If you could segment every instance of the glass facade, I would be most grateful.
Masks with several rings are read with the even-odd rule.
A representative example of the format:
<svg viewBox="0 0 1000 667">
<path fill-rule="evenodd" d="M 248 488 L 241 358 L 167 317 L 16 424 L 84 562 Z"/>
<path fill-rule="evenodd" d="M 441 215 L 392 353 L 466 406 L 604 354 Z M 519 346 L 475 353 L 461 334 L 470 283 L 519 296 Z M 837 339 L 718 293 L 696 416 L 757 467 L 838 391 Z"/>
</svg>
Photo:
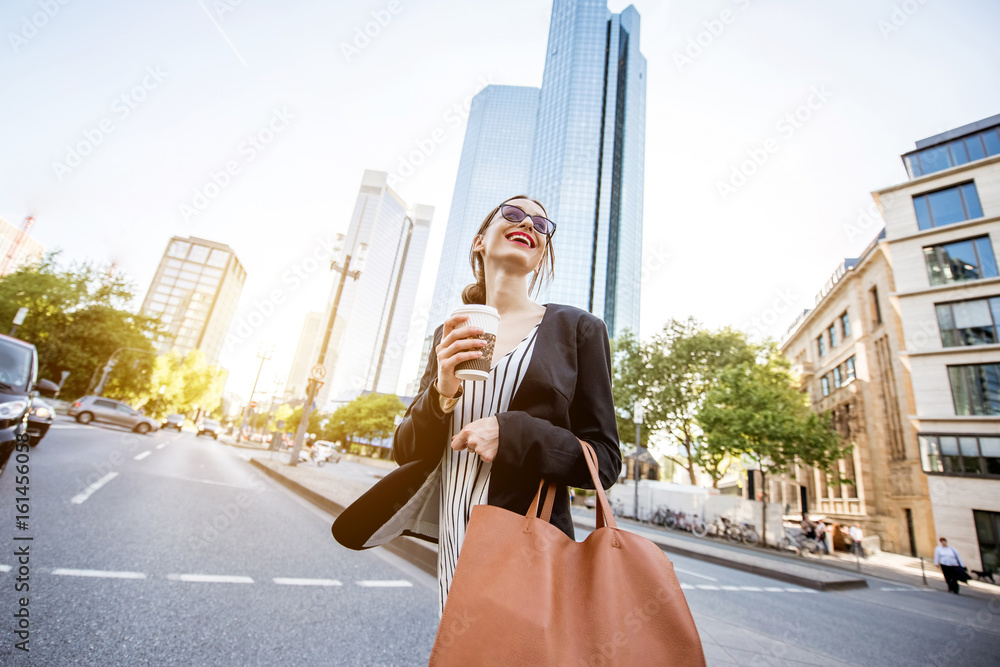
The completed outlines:
<svg viewBox="0 0 1000 667">
<path fill-rule="evenodd" d="M 996 126 L 947 143 L 927 148 L 904 156 L 904 162 L 911 179 L 936 172 L 989 156 L 1000 154 L 1000 135 Z"/>
<path fill-rule="evenodd" d="M 924 230 L 982 217 L 983 213 L 974 182 L 967 183 L 912 197 L 919 228 Z"/>
<path fill-rule="evenodd" d="M 485 88 L 473 98 L 470 110 L 448 222 L 427 325 L 427 339 L 419 372 L 423 373 L 433 332 L 454 309 L 462 304 L 461 294 L 464 287 L 475 281 L 468 258 L 472 240 L 485 217 L 502 201 L 518 194 L 528 194 L 528 179 L 535 132 L 539 90 L 535 88 L 492 85 Z M 562 231 L 556 233 L 557 268 L 561 260 L 559 242 Z"/>
<path fill-rule="evenodd" d="M 1000 415 L 1000 363 L 947 366 L 956 415 L 964 416 L 971 415 Z"/>
<path fill-rule="evenodd" d="M 539 100 L 536 133 L 528 192 L 541 201 L 560 228 L 553 241 L 557 260 L 555 280 L 544 290 L 543 301 L 564 303 L 586 309 L 603 318 L 613 338 L 627 328 L 638 332 L 641 267 L 645 118 L 646 61 L 640 52 L 640 16 L 631 5 L 620 14 L 610 14 L 605 0 L 554 0 L 543 81 Z"/>
<path fill-rule="evenodd" d="M 175 237 L 169 243 L 143 304 L 142 310 L 145 315 L 158 316 L 169 334 L 157 343 L 160 354 L 173 350 L 185 354 L 195 349 L 201 349 L 210 365 L 216 364 L 246 277 L 245 271 L 229 246 L 191 237 L 183 239 Z"/>
<path fill-rule="evenodd" d="M 999 276 L 993 250 L 988 235 L 924 248 L 930 284 L 934 286 Z"/>
<path fill-rule="evenodd" d="M 328 380 L 317 393 L 317 406 L 332 407 L 328 402 L 349 402 L 365 391 L 396 393 L 409 326 L 412 318 L 433 208 L 421 205 L 410 206 L 387 186 L 388 173 L 366 170 L 344 242 L 344 254 L 352 257 L 350 271 L 360 270 L 357 279 L 347 278 L 339 302 L 336 317 L 324 361 Z M 312 363 L 317 360 L 340 281 L 340 274 L 335 272 L 334 281 L 319 330 Z M 357 261 L 362 243 L 369 249 L 362 266 Z"/>
<path fill-rule="evenodd" d="M 936 304 L 936 311 L 943 347 L 949 347 L 973 345 L 994 344 L 998 342 L 998 325 L 1000 325 L 1000 297 L 991 297 L 964 301 Z"/>
<path fill-rule="evenodd" d="M 1000 437 L 988 436 L 964 436 L 919 434 L 918 438 L 922 467 L 925 472 L 951 474 L 962 474 L 980 476 L 1000 476 Z"/>
</svg>

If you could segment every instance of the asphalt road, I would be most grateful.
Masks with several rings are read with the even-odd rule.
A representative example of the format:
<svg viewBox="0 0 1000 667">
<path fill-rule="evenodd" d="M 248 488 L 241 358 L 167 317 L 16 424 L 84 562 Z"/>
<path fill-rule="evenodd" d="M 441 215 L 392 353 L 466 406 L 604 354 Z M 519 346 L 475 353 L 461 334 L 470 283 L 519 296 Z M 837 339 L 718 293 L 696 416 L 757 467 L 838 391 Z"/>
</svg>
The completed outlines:
<svg viewBox="0 0 1000 667">
<path fill-rule="evenodd" d="M 7 543 L 1 552 L 0 584 L 0 665 L 299 665 L 426 664 L 437 625 L 436 585 L 432 578 L 382 550 L 358 553 L 340 548 L 330 535 L 331 518 L 264 477 L 224 445 L 187 433 L 163 432 L 141 437 L 116 428 L 60 422 L 30 455 L 29 530 L 16 529 L 16 468 L 10 467 L 0 480 L 0 538 Z M 18 650 L 13 616 L 25 594 L 29 599 L 30 653 Z M 14 550 L 30 544 L 29 593 L 14 591 L 19 567 Z"/>
<path fill-rule="evenodd" d="M 358 553 L 341 549 L 329 535 L 330 517 L 256 472 L 233 448 L 186 432 L 138 436 L 119 429 L 60 422 L 30 455 L 29 530 L 17 530 L 16 469 L 10 466 L 0 481 L 0 567 L 0 631 L 0 665 L 425 665 L 437 626 L 436 586 L 433 578 L 382 550 Z M 676 555 L 672 559 L 703 638 L 709 665 L 995 665 L 1000 651 L 1000 600 L 972 599 L 869 578 L 869 590 L 822 593 Z M 14 550 L 30 544 L 30 654 L 15 648 L 19 566 Z"/>
</svg>

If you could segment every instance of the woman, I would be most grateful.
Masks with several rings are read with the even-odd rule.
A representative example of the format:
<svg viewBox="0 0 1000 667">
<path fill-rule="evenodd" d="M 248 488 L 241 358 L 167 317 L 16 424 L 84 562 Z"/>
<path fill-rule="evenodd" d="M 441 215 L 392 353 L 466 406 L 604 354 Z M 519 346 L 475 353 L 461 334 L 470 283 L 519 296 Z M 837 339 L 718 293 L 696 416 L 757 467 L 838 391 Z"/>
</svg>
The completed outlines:
<svg viewBox="0 0 1000 667">
<path fill-rule="evenodd" d="M 350 548 L 363 549 L 381 545 L 399 535 L 409 535 L 439 543 L 438 571 L 440 611 L 445 602 L 473 505 L 488 504 L 525 515 L 542 479 L 558 484 L 551 523 L 573 538 L 568 487 L 593 487 L 578 438 L 589 442 L 597 452 L 601 484 L 609 489 L 620 473 L 621 460 L 611 388 L 611 362 L 608 335 L 603 321 L 584 310 L 557 304 L 540 305 L 529 298 L 532 290 L 541 286 L 540 277 L 552 277 L 554 226 L 541 203 L 521 195 L 504 201 L 485 218 L 472 242 L 470 261 L 476 281 L 463 291 L 463 302 L 493 305 L 502 317 L 495 342 L 490 377 L 486 382 L 461 382 L 455 376 L 455 368 L 460 362 L 481 356 L 482 342 L 463 317 L 450 316 L 434 334 L 434 348 L 415 398 L 395 433 L 393 455 L 400 466 L 342 513 L 332 528 L 337 541 Z"/>
</svg>

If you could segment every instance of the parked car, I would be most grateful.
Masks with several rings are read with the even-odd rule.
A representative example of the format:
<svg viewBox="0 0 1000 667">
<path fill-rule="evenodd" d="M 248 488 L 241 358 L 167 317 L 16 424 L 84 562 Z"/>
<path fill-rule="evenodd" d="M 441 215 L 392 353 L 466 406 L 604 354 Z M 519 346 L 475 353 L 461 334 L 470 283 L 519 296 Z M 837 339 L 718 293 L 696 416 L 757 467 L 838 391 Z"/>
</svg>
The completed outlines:
<svg viewBox="0 0 1000 667">
<path fill-rule="evenodd" d="M 31 407 L 28 417 L 28 427 L 27 432 L 29 436 L 29 445 L 33 447 L 38 445 L 44 437 L 52 424 L 55 412 L 53 408 L 39 397 L 33 397 L 31 400 Z"/>
<path fill-rule="evenodd" d="M 339 463 L 341 459 L 341 455 L 337 449 L 335 443 L 323 440 L 319 440 L 314 443 L 315 448 L 324 461 L 331 461 L 334 463 Z"/>
<path fill-rule="evenodd" d="M 185 421 L 184 415 L 180 414 L 171 414 L 166 417 L 161 426 L 163 429 L 174 428 L 178 431 L 181 431 Z"/>
<path fill-rule="evenodd" d="M 213 419 L 203 419 L 201 424 L 198 428 L 197 436 L 206 435 L 211 435 L 216 441 L 219 435 L 222 431 L 222 427 L 219 422 Z"/>
<path fill-rule="evenodd" d="M 73 402 L 67 414 L 81 424 L 88 424 L 93 421 L 104 422 L 126 427 L 141 434 L 145 434 L 158 428 L 158 423 L 137 411 L 130 406 L 123 402 L 98 396 L 85 396 Z"/>
<path fill-rule="evenodd" d="M 35 347 L 27 342 L 13 337 L 0 334 L 0 472 L 2 472 L 17 443 L 16 439 L 28 431 L 28 420 L 32 398 L 31 393 L 36 390 L 55 393 L 59 388 L 49 380 L 37 380 L 38 357 Z"/>
</svg>

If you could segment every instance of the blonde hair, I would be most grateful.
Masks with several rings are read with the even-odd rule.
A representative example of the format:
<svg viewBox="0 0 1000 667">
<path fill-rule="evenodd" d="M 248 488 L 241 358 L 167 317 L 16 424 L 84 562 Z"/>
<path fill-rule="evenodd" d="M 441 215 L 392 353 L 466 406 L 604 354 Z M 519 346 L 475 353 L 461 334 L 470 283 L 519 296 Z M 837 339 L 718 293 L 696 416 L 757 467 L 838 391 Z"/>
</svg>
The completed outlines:
<svg viewBox="0 0 1000 667">
<path fill-rule="evenodd" d="M 486 282 L 484 261 L 481 253 L 475 250 L 475 242 L 470 250 L 470 264 L 472 268 L 475 282 L 465 287 L 462 293 L 462 299 L 465 304 L 486 304 Z M 540 291 L 542 283 L 539 279 L 550 280 L 554 275 L 554 254 L 551 237 L 547 237 L 546 248 L 540 267 L 535 272 L 528 289 L 529 296 L 536 288 Z M 532 202 L 539 206 L 547 216 L 547 211 L 541 203 L 525 195 L 516 195 L 505 200 L 491 211 L 485 218 L 475 236 L 483 235 L 496 215 L 504 204 L 517 199 L 524 199 Z"/>
</svg>

